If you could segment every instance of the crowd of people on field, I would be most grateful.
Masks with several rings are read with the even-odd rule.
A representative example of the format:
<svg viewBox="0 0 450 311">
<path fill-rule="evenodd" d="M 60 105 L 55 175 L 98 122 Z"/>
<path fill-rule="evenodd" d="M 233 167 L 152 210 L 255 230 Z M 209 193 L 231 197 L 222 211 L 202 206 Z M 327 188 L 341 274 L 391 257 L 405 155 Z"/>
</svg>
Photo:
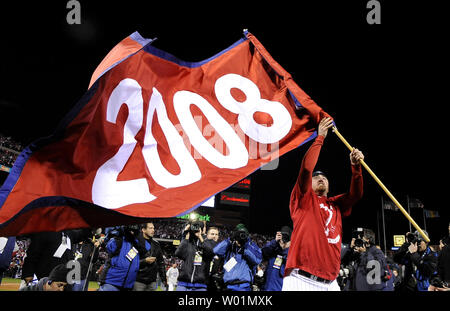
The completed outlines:
<svg viewBox="0 0 450 311">
<path fill-rule="evenodd" d="M 49 267 L 56 264 L 67 263 L 70 259 L 77 258 L 78 245 L 92 243 L 93 237 L 97 236 L 98 241 L 102 241 L 96 249 L 95 259 L 90 265 L 88 280 L 99 282 L 100 278 L 107 262 L 111 259 L 111 255 L 106 246 L 105 239 L 109 240 L 111 236 L 112 228 L 104 228 L 92 236 L 93 232 L 87 230 L 78 230 L 65 232 L 39 233 L 15 238 L 16 244 L 9 267 L 3 273 L 3 277 L 19 278 L 23 279 L 22 286 L 35 283 L 41 278 L 50 274 Z M 183 236 L 183 227 L 186 221 L 174 218 L 175 219 L 155 219 L 154 224 L 155 231 L 151 237 L 158 241 L 162 250 L 162 264 L 168 271 L 174 264 L 179 268 L 183 266 L 184 261 L 175 255 L 177 246 L 172 242 L 182 240 Z M 51 254 L 52 250 L 41 251 L 42 248 L 52 249 L 61 246 L 57 242 L 66 235 L 71 241 L 71 252 L 65 253 L 59 257 L 62 259 L 55 258 L 55 254 Z M 217 227 L 218 232 L 217 236 L 219 242 L 229 238 L 232 229 L 222 226 Z M 248 236 L 261 246 L 270 238 L 260 234 L 252 234 Z M 159 284 L 161 284 L 161 278 L 158 274 L 157 279 Z M 75 237 L 70 238 L 74 232 L 76 232 Z M 80 238 L 80 231 L 84 232 Z"/>
<path fill-rule="evenodd" d="M 20 290 L 89 290 L 89 281 L 97 282 L 99 290 L 132 290 L 139 291 L 150 290 L 221 291 L 278 291 L 282 289 L 284 270 L 290 244 L 291 229 L 285 226 L 272 237 L 249 233 L 245 226 L 241 224 L 234 228 L 208 226 L 205 222 L 174 219 L 157 219 L 151 223 L 90 230 L 84 229 L 47 233 L 38 233 L 23 237 L 17 237 L 8 268 L 4 270 L 3 277 L 22 278 Z M 341 269 L 337 280 L 341 289 L 347 291 L 424 291 L 436 288 L 447 288 L 450 276 L 450 254 L 449 237 L 443 237 L 438 248 L 431 247 L 416 233 L 407 233 L 407 241 L 400 249 L 386 256 L 376 244 L 373 231 L 369 229 L 354 230 L 351 242 L 342 246 Z M 75 275 L 72 283 L 67 277 L 76 265 L 68 265 L 72 260 L 80 263 L 79 275 Z"/>
</svg>

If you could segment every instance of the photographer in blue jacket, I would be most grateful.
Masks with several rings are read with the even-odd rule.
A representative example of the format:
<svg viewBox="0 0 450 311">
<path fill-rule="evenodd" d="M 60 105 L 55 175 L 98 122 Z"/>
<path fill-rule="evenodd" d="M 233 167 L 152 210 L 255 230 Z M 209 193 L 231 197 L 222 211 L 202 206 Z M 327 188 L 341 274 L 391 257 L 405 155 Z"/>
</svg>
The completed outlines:
<svg viewBox="0 0 450 311">
<path fill-rule="evenodd" d="M 227 290 L 234 291 L 250 291 L 256 270 L 256 266 L 262 261 L 262 256 L 261 249 L 249 239 L 249 232 L 242 223 L 236 226 L 229 238 L 219 243 L 214 249 L 215 254 L 223 258 L 224 262 L 224 274 L 223 279 Z"/>
<path fill-rule="evenodd" d="M 285 226 L 277 233 L 275 239 L 267 243 L 262 249 L 263 259 L 268 261 L 267 268 L 265 273 L 266 277 L 265 283 L 262 289 L 265 291 L 282 291 L 283 280 L 285 269 L 286 262 L 290 244 L 290 239 L 292 231 L 289 227 Z"/>
<path fill-rule="evenodd" d="M 149 242 L 143 247 L 139 242 L 137 238 L 140 230 L 138 225 L 129 225 L 116 228 L 108 233 L 106 240 L 106 247 L 109 257 L 105 265 L 100 278 L 101 285 L 98 291 L 124 291 L 132 289 L 136 280 L 136 279 L 139 268 L 140 253 L 142 257 L 150 248 Z"/>
</svg>

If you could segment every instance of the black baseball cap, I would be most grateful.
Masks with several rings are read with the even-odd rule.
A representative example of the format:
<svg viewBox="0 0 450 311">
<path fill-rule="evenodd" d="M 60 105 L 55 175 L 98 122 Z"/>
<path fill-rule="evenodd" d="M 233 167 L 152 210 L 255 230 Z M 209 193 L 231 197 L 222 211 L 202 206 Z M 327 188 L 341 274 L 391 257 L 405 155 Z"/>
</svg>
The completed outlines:
<svg viewBox="0 0 450 311">
<path fill-rule="evenodd" d="M 319 170 L 318 171 L 314 171 L 312 175 L 314 177 L 319 175 L 323 175 L 323 176 L 327 177 L 325 173 Z"/>
</svg>

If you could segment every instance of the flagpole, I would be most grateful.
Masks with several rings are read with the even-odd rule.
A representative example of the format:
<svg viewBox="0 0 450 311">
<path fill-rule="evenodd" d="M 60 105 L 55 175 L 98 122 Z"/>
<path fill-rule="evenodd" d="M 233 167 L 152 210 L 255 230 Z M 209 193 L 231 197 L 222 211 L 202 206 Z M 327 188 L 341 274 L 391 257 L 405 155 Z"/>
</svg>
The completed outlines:
<svg viewBox="0 0 450 311">
<path fill-rule="evenodd" d="M 386 239 L 385 224 L 384 207 L 384 203 L 383 194 L 381 197 L 381 201 L 382 205 L 381 203 L 382 214 L 383 228 L 383 235 L 384 245 L 384 249 L 385 255 L 387 250 L 386 243 Z"/>
<path fill-rule="evenodd" d="M 396 205 L 408 220 L 416 229 L 421 235 L 427 243 L 431 241 L 430 240 L 429 238 L 406 211 L 405 210 L 402 206 L 391 193 L 384 185 L 375 174 L 368 166 L 363 160 L 360 160 L 361 165 L 363 166 L 379 185 L 385 192 L 388 196 Z M 335 126 L 332 127 L 333 131 L 338 137 L 347 147 L 352 152 L 353 148 L 345 139 L 339 132 Z"/>
<path fill-rule="evenodd" d="M 411 214 L 410 210 L 410 206 L 409 195 L 407 195 L 407 201 L 408 213 Z M 409 221 L 409 232 L 412 232 L 411 224 Z M 426 228 L 425 229 L 426 231 Z"/>
<path fill-rule="evenodd" d="M 380 222 L 380 214 L 379 210 L 376 211 L 377 221 L 377 234 L 378 246 L 379 244 L 381 248 L 381 239 Z"/>
</svg>

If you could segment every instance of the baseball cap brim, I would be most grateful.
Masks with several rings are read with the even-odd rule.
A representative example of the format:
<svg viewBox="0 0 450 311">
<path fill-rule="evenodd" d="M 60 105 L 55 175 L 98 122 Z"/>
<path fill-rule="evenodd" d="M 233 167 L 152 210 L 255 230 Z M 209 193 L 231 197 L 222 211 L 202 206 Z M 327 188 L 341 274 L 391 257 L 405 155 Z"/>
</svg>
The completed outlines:
<svg viewBox="0 0 450 311">
<path fill-rule="evenodd" d="M 319 175 L 323 175 L 323 176 L 327 177 L 325 173 L 321 171 L 317 171 L 313 172 L 312 176 L 314 177 Z"/>
</svg>

